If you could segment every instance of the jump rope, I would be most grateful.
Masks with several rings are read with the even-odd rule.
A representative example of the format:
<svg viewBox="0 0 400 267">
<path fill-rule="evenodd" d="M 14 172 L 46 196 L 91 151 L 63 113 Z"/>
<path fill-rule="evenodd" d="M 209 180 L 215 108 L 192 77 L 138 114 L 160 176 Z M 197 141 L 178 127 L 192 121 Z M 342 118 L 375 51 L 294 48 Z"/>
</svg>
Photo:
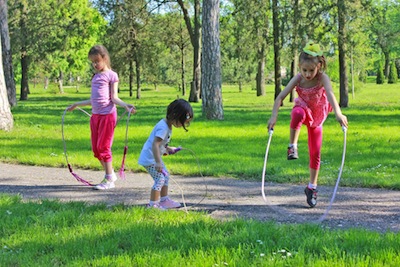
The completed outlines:
<svg viewBox="0 0 400 267">
<path fill-rule="evenodd" d="M 67 165 L 70 172 L 73 177 L 78 181 L 88 186 L 92 186 L 95 184 L 93 184 L 79 176 L 78 174 L 74 172 L 71 165 L 68 160 L 68 156 L 67 151 L 65 138 L 64 133 L 64 128 L 65 116 L 68 110 L 68 106 L 64 111 L 63 115 L 62 116 L 62 138 L 64 150 L 64 153 Z M 125 161 L 128 149 L 128 129 L 130 117 L 131 117 L 132 109 L 128 111 L 126 111 L 120 116 L 116 122 L 115 127 L 121 119 L 128 113 L 126 123 L 125 139 L 125 143 L 122 162 L 119 171 L 119 175 L 121 179 L 125 179 Z M 82 112 L 90 118 L 91 116 L 88 112 L 78 107 L 76 109 L 81 111 Z"/>
<path fill-rule="evenodd" d="M 95 185 L 84 179 L 74 172 L 71 165 L 68 160 L 68 157 L 64 132 L 65 116 L 68 110 L 68 106 L 64 111 L 62 118 L 62 138 L 64 150 L 65 159 L 69 170 L 72 176 L 78 181 L 88 186 L 93 186 Z M 126 122 L 125 141 L 124 152 L 120 170 L 119 171 L 119 175 L 121 179 L 125 179 L 125 162 L 128 149 L 128 135 L 129 123 L 132 110 L 128 111 L 125 111 L 119 118 L 116 123 L 116 126 L 120 120 L 124 117 L 127 112 L 128 114 Z M 190 207 L 194 207 L 200 204 L 204 200 L 208 193 L 208 188 L 201 170 L 198 158 L 193 150 L 188 148 L 180 147 L 175 148 L 170 155 L 174 154 L 182 150 L 185 150 L 190 152 L 195 160 L 196 160 L 200 175 L 203 178 L 205 186 L 205 193 L 199 202 Z M 177 185 L 181 193 L 182 200 L 185 211 L 188 213 L 187 207 L 182 187 L 179 184 L 176 180 L 169 176 L 173 182 Z M 78 107 L 76 109 L 80 111 L 86 115 L 90 118 L 91 116 L 88 112 Z M 169 175 L 164 172 L 163 175 Z"/>
<path fill-rule="evenodd" d="M 336 184 L 334 188 L 330 202 L 327 208 L 323 214 L 318 220 L 319 224 L 320 223 L 325 220 L 329 213 L 331 209 L 335 199 L 340 181 L 342 174 L 345 159 L 347 138 L 347 128 L 344 126 L 342 126 L 342 130 L 344 135 L 342 158 L 341 165 L 339 171 L 338 177 L 336 181 Z M 273 133 L 273 129 L 270 129 L 268 133 L 269 133 L 269 136 L 266 149 L 263 168 L 262 179 L 261 190 L 264 201 L 268 204 L 265 193 L 265 179 L 267 163 L 270 145 L 272 138 Z M 274 209 L 276 209 L 274 206 L 270 206 Z"/>
</svg>

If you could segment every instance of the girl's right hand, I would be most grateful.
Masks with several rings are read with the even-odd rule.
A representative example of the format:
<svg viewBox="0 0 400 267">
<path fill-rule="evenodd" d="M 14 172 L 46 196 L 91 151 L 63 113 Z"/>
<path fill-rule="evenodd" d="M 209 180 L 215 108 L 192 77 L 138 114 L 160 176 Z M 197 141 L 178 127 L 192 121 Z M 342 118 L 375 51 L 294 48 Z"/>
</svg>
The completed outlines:
<svg viewBox="0 0 400 267">
<path fill-rule="evenodd" d="M 156 162 L 155 167 L 157 171 L 158 172 L 162 172 L 163 167 L 162 163 L 157 163 Z"/>
<path fill-rule="evenodd" d="M 276 123 L 277 119 L 273 117 L 272 116 L 268 122 L 268 130 L 269 130 L 273 129 Z"/>
<path fill-rule="evenodd" d="M 76 104 L 73 104 L 68 107 L 67 108 L 68 111 L 72 111 L 76 108 Z"/>
</svg>

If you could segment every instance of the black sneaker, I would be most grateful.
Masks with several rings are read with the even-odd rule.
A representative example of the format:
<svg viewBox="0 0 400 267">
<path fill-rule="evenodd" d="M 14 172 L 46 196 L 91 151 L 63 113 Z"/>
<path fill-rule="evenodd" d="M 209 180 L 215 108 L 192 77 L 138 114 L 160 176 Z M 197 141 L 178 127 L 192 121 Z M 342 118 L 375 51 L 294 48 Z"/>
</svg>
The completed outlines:
<svg viewBox="0 0 400 267">
<path fill-rule="evenodd" d="M 304 191 L 307 197 L 307 202 L 310 207 L 315 207 L 317 203 L 317 196 L 318 190 L 316 189 L 311 189 L 307 186 Z"/>
<path fill-rule="evenodd" d="M 288 147 L 287 158 L 289 160 L 299 159 L 298 158 L 298 152 L 297 148 L 296 148 L 292 146 L 290 147 Z"/>
</svg>

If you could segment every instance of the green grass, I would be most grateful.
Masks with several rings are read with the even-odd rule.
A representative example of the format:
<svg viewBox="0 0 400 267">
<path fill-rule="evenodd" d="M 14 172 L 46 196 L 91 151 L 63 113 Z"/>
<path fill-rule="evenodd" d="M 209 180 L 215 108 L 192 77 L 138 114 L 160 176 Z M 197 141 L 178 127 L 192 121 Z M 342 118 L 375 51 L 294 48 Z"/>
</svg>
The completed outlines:
<svg viewBox="0 0 400 267">
<path fill-rule="evenodd" d="M 356 266 L 400 266 L 400 235 L 392 233 L 381 234 L 358 229 L 332 231 L 317 225 L 279 225 L 272 222 L 261 222 L 237 219 L 232 221 L 224 222 L 215 220 L 201 213 L 192 212 L 187 214 L 182 211 L 161 212 L 157 210 L 147 210 L 142 207 L 128 207 L 120 205 L 108 208 L 102 204 L 92 206 L 79 202 L 63 203 L 45 200 L 38 202 L 23 203 L 19 196 L 0 195 L 0 246 L 0 266 L 178 266 Z"/>
<path fill-rule="evenodd" d="M 304 224 L 280 224 L 238 219 L 223 222 L 211 218 L 203 213 L 176 211 L 164 212 L 120 205 L 110 207 L 105 204 L 89 205 L 79 202 L 64 203 L 42 199 L 36 202 L 23 202 L 21 197 L 2 194 L 0 198 L 0 266 L 317 266 L 400 266 L 400 233 L 379 233 L 361 229 L 331 230 L 320 225 Z M 201 117 L 201 103 L 194 103 L 195 118 L 187 133 L 180 129 L 174 129 L 172 145 L 180 145 L 195 151 L 196 158 L 187 150 L 165 158 L 167 166 L 173 174 L 198 175 L 200 171 L 205 175 L 260 180 L 266 144 L 268 137 L 266 126 L 273 103 L 273 89 L 269 86 L 265 97 L 258 97 L 248 87 L 242 94 L 233 86 L 223 86 L 225 121 L 208 121 Z M 352 186 L 381 187 L 400 189 L 399 172 L 399 137 L 400 93 L 396 85 L 382 85 L 366 84 L 349 103 L 350 107 L 343 110 L 350 122 L 345 166 L 341 185 Z M 69 103 L 89 98 L 89 89 L 81 88 L 80 94 L 69 88 L 63 95 L 33 89 L 28 101 L 20 101 L 13 111 L 15 126 L 12 132 L 0 132 L 0 161 L 14 163 L 51 166 L 65 166 L 61 136 L 61 116 Z M 125 87 L 120 94 L 121 98 L 136 105 L 139 113 L 131 118 L 129 130 L 129 150 L 127 166 L 131 171 L 144 171 L 136 163 L 141 147 L 155 123 L 164 116 L 166 107 L 178 94 L 174 88 L 162 87 L 159 91 L 143 90 L 141 100 L 129 99 Z M 308 180 L 308 164 L 306 146 L 306 132 L 304 128 L 300 140 L 300 160 L 289 162 L 285 159 L 291 104 L 286 101 L 281 110 L 272 141 L 266 179 L 280 182 L 303 183 Z M 88 117 L 78 110 L 65 116 L 65 133 L 69 159 L 75 168 L 99 169 L 99 163 L 93 158 L 90 147 Z M 323 161 L 319 184 L 334 184 L 342 156 L 343 134 L 332 113 L 324 126 Z M 113 149 L 116 169 L 120 163 L 124 145 L 125 126 L 123 121 L 117 127 Z"/>
<path fill-rule="evenodd" d="M 268 135 L 266 126 L 273 104 L 273 87 L 268 85 L 266 96 L 256 97 L 256 92 L 247 87 L 241 94 L 235 86 L 223 85 L 224 121 L 209 121 L 201 116 L 201 103 L 193 103 L 195 118 L 187 133 L 181 129 L 173 129 L 172 145 L 185 147 L 195 152 L 195 158 L 188 149 L 170 157 L 164 157 L 167 166 L 173 174 L 192 176 L 202 174 L 208 176 L 260 180 Z M 341 185 L 348 186 L 373 187 L 400 189 L 399 169 L 400 163 L 400 148 L 399 144 L 400 92 L 397 85 L 378 85 L 370 83 L 357 91 L 354 100 L 349 93 L 349 107 L 342 110 L 349 118 L 346 159 Z M 66 88 L 66 93 L 62 95 L 40 89 L 33 89 L 28 101 L 19 101 L 18 106 L 12 109 L 15 121 L 14 131 L 8 132 L 0 132 L 0 146 L 7 148 L 0 151 L 0 160 L 4 162 L 62 167 L 66 166 L 61 135 L 61 118 L 65 108 L 73 102 L 89 98 L 89 88 L 81 88 L 80 93 L 76 93 L 74 88 Z M 126 165 L 128 169 L 134 172 L 143 172 L 143 168 L 136 163 L 142 146 L 156 122 L 165 116 L 166 106 L 180 94 L 175 89 L 163 86 L 157 91 L 144 88 L 141 99 L 129 98 L 126 87 L 121 89 L 120 98 L 136 105 L 139 113 L 131 118 L 129 126 L 129 151 Z M 286 153 L 289 136 L 289 123 L 292 104 L 286 100 L 280 111 L 271 144 L 266 178 L 271 181 L 297 183 L 304 183 L 308 181 L 307 131 L 304 126 L 300 135 L 299 148 L 300 160 L 287 162 Z M 74 168 L 99 169 L 100 165 L 92 155 L 90 144 L 89 117 L 77 110 L 66 114 L 65 119 L 65 135 L 69 160 Z M 337 177 L 342 157 L 343 145 L 343 133 L 332 112 L 324 125 L 324 139 L 319 184 L 333 185 Z M 119 168 L 123 153 L 126 116 L 117 126 L 113 148 L 115 169 Z"/>
</svg>

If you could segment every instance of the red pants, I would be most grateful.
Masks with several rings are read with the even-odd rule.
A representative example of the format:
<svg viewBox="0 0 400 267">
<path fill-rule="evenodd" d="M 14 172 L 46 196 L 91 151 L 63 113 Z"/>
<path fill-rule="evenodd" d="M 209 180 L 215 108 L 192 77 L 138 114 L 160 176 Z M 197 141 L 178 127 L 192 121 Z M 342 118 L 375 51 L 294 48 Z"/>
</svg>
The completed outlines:
<svg viewBox="0 0 400 267">
<path fill-rule="evenodd" d="M 309 121 L 303 108 L 295 106 L 292 111 L 291 116 L 291 120 L 290 127 L 296 130 L 300 130 L 302 124 L 306 124 L 308 131 L 308 139 L 309 157 L 310 161 L 308 166 L 313 169 L 319 170 L 320 166 L 321 158 L 322 136 L 322 125 L 317 127 L 313 128 L 309 126 Z"/>
<path fill-rule="evenodd" d="M 114 137 L 114 131 L 116 123 L 117 117 L 117 113 L 115 112 L 111 114 L 102 115 L 96 114 L 92 115 L 90 120 L 91 136 L 92 150 L 95 157 L 104 162 L 112 162 L 112 153 L 111 149 Z"/>
</svg>

